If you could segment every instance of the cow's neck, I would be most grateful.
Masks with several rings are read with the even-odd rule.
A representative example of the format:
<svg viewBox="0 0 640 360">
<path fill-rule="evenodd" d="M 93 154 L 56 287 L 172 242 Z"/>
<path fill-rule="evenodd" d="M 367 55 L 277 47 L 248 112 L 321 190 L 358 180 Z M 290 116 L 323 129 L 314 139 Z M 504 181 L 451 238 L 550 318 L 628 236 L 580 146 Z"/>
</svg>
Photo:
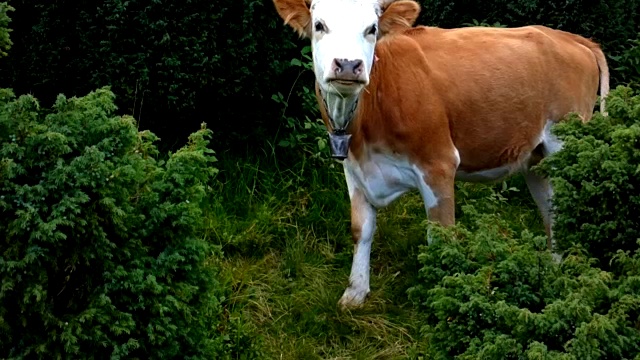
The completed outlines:
<svg viewBox="0 0 640 360">
<path fill-rule="evenodd" d="M 322 104 L 329 121 L 328 127 L 329 135 L 329 142 L 331 154 L 334 159 L 343 160 L 347 158 L 349 151 L 352 135 L 348 131 L 356 111 L 360 94 L 348 97 L 333 93 L 326 93 L 321 89 L 319 89 L 322 100 Z"/>
<path fill-rule="evenodd" d="M 334 93 L 326 93 L 321 89 L 320 91 L 325 108 L 330 121 L 331 122 L 332 132 L 340 134 L 341 133 L 346 133 L 349 125 L 353 119 L 358 102 L 359 94 L 347 97 Z"/>
</svg>

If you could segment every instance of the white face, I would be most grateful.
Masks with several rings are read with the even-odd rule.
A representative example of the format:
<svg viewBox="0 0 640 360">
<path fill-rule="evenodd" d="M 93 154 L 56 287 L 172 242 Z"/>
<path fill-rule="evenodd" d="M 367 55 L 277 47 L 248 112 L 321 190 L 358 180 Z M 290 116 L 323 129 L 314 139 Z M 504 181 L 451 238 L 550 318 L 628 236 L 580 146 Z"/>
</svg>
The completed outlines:
<svg viewBox="0 0 640 360">
<path fill-rule="evenodd" d="M 360 92 L 369 82 L 369 74 L 373 64 L 374 52 L 378 31 L 378 21 L 381 11 L 377 0 L 314 0 L 311 6 L 311 38 L 315 75 L 318 82 L 323 91 L 344 96 L 354 95 Z"/>
</svg>

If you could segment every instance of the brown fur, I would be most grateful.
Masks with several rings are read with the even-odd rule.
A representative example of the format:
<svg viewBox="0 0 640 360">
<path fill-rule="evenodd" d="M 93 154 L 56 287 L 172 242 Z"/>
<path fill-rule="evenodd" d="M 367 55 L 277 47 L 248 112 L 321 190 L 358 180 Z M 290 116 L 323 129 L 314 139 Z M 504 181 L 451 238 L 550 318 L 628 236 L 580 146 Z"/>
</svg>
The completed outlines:
<svg viewBox="0 0 640 360">
<path fill-rule="evenodd" d="M 457 169 L 471 173 L 526 161 L 536 146 L 547 120 L 559 121 L 570 112 L 577 112 L 586 121 L 591 118 L 601 79 L 604 98 L 608 89 L 608 71 L 604 56 L 597 44 L 576 35 L 539 26 L 507 29 L 487 28 L 440 29 L 420 26 L 384 37 L 377 43 L 376 52 L 378 59 L 372 70 L 370 83 L 362 93 L 358 110 L 349 130 L 353 135 L 350 151 L 356 159 L 362 160 L 364 144 L 374 144 L 380 149 L 406 155 L 421 166 L 430 177 L 426 180 L 441 201 L 436 209 L 431 209 L 430 218 L 444 224 L 454 224 L 453 183 L 456 169 L 454 147 L 458 149 L 461 161 Z M 320 101 L 321 114 L 328 127 L 328 118 Z"/>
<path fill-rule="evenodd" d="M 370 83 L 362 93 L 359 109 L 350 129 L 354 136 L 351 149 L 357 158 L 363 142 L 374 143 L 394 151 L 407 154 L 418 163 L 443 156 L 450 163 L 454 145 L 458 150 L 461 158 L 460 169 L 468 172 L 494 168 L 519 161 L 522 155 L 532 151 L 547 120 L 557 121 L 570 112 L 578 112 L 586 121 L 591 117 L 597 94 L 600 74 L 596 54 L 602 55 L 597 45 L 583 38 L 577 43 L 575 35 L 538 26 L 508 29 L 486 28 L 468 28 L 448 30 L 424 27 L 415 28 L 383 38 L 378 43 L 376 50 L 378 60 L 372 70 Z"/>
<path fill-rule="evenodd" d="M 293 28 L 301 37 L 306 38 L 310 37 L 311 31 L 311 16 L 309 8 L 310 2 L 303 0 L 274 0 L 275 7 L 278 13 L 285 23 Z"/>
</svg>

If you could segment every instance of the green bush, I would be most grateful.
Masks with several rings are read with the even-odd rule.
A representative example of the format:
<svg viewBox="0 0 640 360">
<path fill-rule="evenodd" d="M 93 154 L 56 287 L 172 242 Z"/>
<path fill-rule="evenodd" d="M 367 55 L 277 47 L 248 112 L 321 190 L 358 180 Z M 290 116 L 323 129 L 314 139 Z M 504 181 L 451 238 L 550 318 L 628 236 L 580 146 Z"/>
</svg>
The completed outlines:
<svg viewBox="0 0 640 360">
<path fill-rule="evenodd" d="M 422 335 L 430 345 L 427 351 L 428 358 L 442 359 L 632 359 L 640 353 L 640 250 L 633 256 L 621 252 L 616 260 L 625 275 L 617 277 L 592 265 L 592 260 L 578 247 L 572 249 L 561 266 L 555 264 L 546 248 L 546 237 L 534 236 L 530 232 L 514 233 L 498 216 L 477 213 L 471 205 L 465 209 L 467 216 L 473 215 L 476 220 L 467 227 L 461 225 L 448 229 L 433 227 L 430 231 L 436 242 L 421 252 L 419 259 L 423 266 L 420 272 L 421 284 L 409 290 L 410 298 L 417 303 L 423 315 Z"/>
<path fill-rule="evenodd" d="M 150 131 L 138 132 L 134 118 L 115 116 L 114 95 L 107 87 L 80 98 L 59 96 L 52 110 L 43 110 L 33 96 L 15 97 L 11 90 L 0 90 L 0 281 L 0 354 L 10 358 L 148 358 L 222 358 L 250 350 L 239 349 L 233 341 L 247 340 L 237 325 L 229 325 L 224 311 L 226 291 L 219 282 L 218 267 L 210 262 L 219 256 L 219 250 L 203 241 L 203 210 L 208 204 L 209 186 L 217 171 L 211 164 L 216 160 L 207 146 L 210 130 L 204 128 L 191 135 L 188 144 L 164 161 L 159 159 L 153 142 L 158 139 Z"/>
<path fill-rule="evenodd" d="M 553 127 L 554 131 L 564 142 L 563 150 L 543 162 L 539 167 L 542 174 L 549 176 L 554 187 L 554 211 L 556 215 L 554 230 L 559 248 L 565 250 L 576 244 L 582 244 L 592 257 L 600 259 L 599 267 L 608 268 L 610 260 L 618 250 L 632 250 L 637 248 L 636 242 L 640 237 L 640 189 L 638 185 L 640 157 L 640 96 L 628 87 L 619 87 L 611 92 L 607 104 L 608 118 L 597 113 L 592 120 L 584 124 L 576 118 Z"/>
<path fill-rule="evenodd" d="M 627 40 L 630 46 L 624 50 L 618 55 L 612 57 L 618 64 L 614 71 L 617 72 L 624 81 L 629 86 L 637 89 L 640 88 L 640 34 L 639 32 L 635 39 Z"/>
<path fill-rule="evenodd" d="M 317 109 L 318 105 L 313 84 L 313 61 L 311 57 L 311 46 L 307 45 L 302 50 L 299 58 L 293 58 L 290 65 L 294 68 L 300 68 L 298 78 L 308 77 L 305 82 L 296 87 L 294 83 L 286 98 L 280 91 L 271 97 L 276 103 L 281 104 L 283 108 L 280 121 L 285 130 L 277 134 L 280 139 L 277 143 L 278 147 L 285 149 L 290 153 L 299 153 L 292 158 L 296 161 L 300 158 L 314 162 L 319 166 L 323 166 L 332 161 L 327 144 L 327 132 L 323 121 Z M 304 121 L 300 121 L 299 110 L 297 114 L 288 114 L 291 100 L 298 102 L 304 114 Z"/>
<path fill-rule="evenodd" d="M 10 6 L 5 2 L 2 2 L 0 5 L 0 58 L 6 56 L 8 51 L 13 44 L 10 38 L 9 33 L 11 30 L 7 28 L 8 25 L 11 20 L 8 15 L 8 11 L 14 11 L 15 9 Z"/>
</svg>

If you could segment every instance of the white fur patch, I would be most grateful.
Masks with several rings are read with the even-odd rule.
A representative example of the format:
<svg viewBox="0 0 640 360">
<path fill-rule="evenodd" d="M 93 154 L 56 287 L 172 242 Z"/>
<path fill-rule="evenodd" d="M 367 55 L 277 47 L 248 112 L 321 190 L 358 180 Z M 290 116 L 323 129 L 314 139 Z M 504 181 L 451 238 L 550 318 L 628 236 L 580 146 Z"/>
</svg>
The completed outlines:
<svg viewBox="0 0 640 360">
<path fill-rule="evenodd" d="M 454 154 L 456 161 L 456 166 L 455 164 L 456 169 L 458 168 L 461 162 L 460 154 L 459 153 L 458 149 L 454 147 Z"/>
<path fill-rule="evenodd" d="M 555 124 L 552 120 L 548 120 L 545 125 L 545 126 L 541 135 L 541 142 L 543 145 L 543 154 L 545 157 L 561 150 L 563 146 L 563 143 L 556 136 L 551 133 L 551 127 Z"/>
<path fill-rule="evenodd" d="M 418 167 L 402 157 L 398 157 L 387 154 L 371 152 L 365 148 L 365 160 L 361 162 L 355 162 L 351 157 L 344 160 L 345 173 L 348 173 L 347 179 L 351 186 L 356 187 L 362 191 L 368 201 L 377 208 L 385 207 L 406 192 L 412 189 L 419 189 L 422 195 L 427 208 L 437 205 L 437 198 L 426 182 L 424 175 Z"/>
<path fill-rule="evenodd" d="M 413 165 L 414 172 L 417 174 L 416 184 L 422 196 L 425 207 L 427 214 L 429 209 L 434 207 L 438 204 L 438 199 L 433 191 L 430 186 L 428 186 L 424 180 L 425 176 L 424 172 L 418 167 L 415 165 Z"/>
</svg>

